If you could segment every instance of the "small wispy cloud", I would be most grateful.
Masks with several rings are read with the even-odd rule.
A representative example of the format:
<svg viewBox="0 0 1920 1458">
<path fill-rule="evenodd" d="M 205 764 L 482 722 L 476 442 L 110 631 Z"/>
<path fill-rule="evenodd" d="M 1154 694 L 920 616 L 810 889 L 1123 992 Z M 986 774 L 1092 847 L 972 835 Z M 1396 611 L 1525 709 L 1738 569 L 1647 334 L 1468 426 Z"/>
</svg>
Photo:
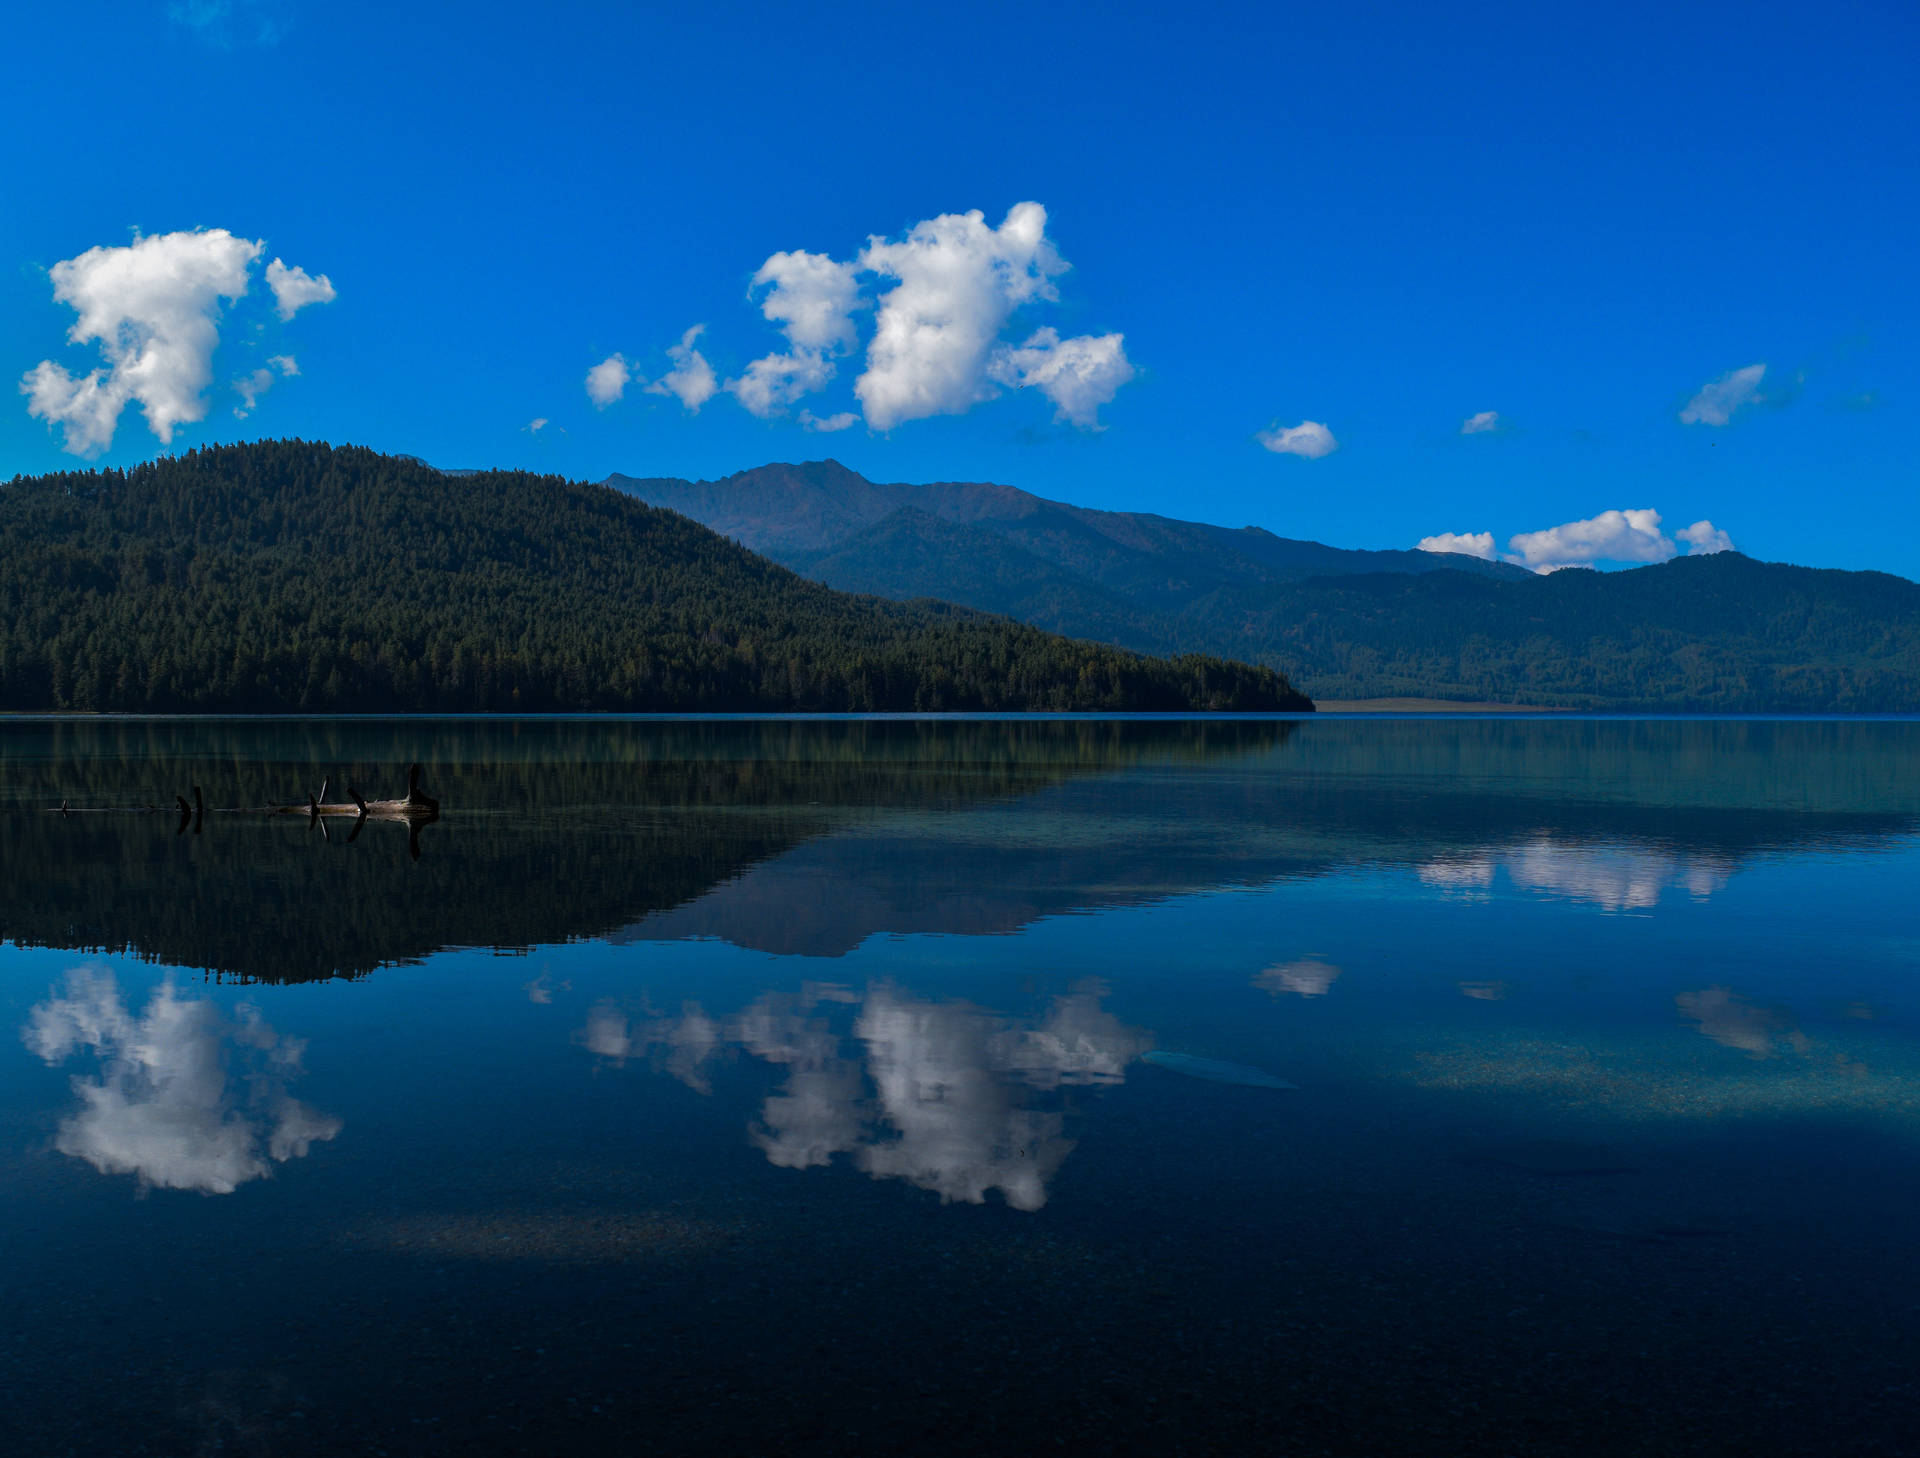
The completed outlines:
<svg viewBox="0 0 1920 1458">
<path fill-rule="evenodd" d="M 1311 460 L 1325 457 L 1338 449 L 1338 442 L 1326 424 L 1306 420 L 1295 426 L 1281 427 L 1276 422 L 1266 430 L 1259 432 L 1256 437 L 1261 445 L 1270 452 L 1291 455 Z"/>
<path fill-rule="evenodd" d="M 524 432 L 537 435 L 551 423 L 547 417 L 536 417 L 521 428 Z"/>
<path fill-rule="evenodd" d="M 234 408 L 233 413 L 237 419 L 245 419 L 252 411 L 258 398 L 270 388 L 274 378 L 271 372 L 263 367 L 235 380 L 233 387 L 240 396 L 242 403 Z"/>
<path fill-rule="evenodd" d="M 687 411 L 694 414 L 717 392 L 719 385 L 713 368 L 694 345 L 707 326 L 698 323 L 684 332 L 679 343 L 666 350 L 675 367 L 646 387 L 647 393 L 672 396 L 678 399 Z"/>
<path fill-rule="evenodd" d="M 840 412 L 823 418 L 815 416 L 811 411 L 803 409 L 799 414 L 798 421 L 806 430 L 817 433 L 833 433 L 847 429 L 858 423 L 860 418 L 857 414 L 850 412 Z"/>
<path fill-rule="evenodd" d="M 225 51 L 239 45 L 269 47 L 277 44 L 292 26 L 293 7 L 289 0 L 171 0 L 166 9 L 169 20 L 206 44 Z"/>
<path fill-rule="evenodd" d="M 1761 388 L 1768 366 L 1763 362 L 1727 372 L 1703 386 L 1680 411 L 1678 419 L 1684 424 L 1700 424 L 1717 427 L 1727 425 L 1737 412 L 1764 399 Z"/>
<path fill-rule="evenodd" d="M 1504 428 L 1504 423 L 1497 411 L 1479 411 L 1462 422 L 1459 433 L 1463 435 L 1498 433 Z"/>
<path fill-rule="evenodd" d="M 234 381 L 233 388 L 241 398 L 241 404 L 233 408 L 233 413 L 236 419 L 245 419 L 252 413 L 258 399 L 270 389 L 275 379 L 273 371 L 277 369 L 281 376 L 297 376 L 299 372 L 297 364 L 291 355 L 278 355 L 268 358 L 267 367 L 258 368 Z"/>
</svg>

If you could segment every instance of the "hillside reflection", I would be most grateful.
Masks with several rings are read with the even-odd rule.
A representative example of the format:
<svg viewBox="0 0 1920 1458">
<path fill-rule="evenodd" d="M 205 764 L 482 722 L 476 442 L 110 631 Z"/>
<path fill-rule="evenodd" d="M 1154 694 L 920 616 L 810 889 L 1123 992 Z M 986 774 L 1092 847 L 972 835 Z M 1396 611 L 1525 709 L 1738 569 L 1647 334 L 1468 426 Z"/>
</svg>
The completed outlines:
<svg viewBox="0 0 1920 1458">
<path fill-rule="evenodd" d="M 135 955 L 244 980 L 289 981 L 360 974 L 458 945 L 516 949 L 610 934 L 655 912 L 679 906 L 806 842 L 886 815 L 956 813 L 1068 779 L 1152 763 L 1196 763 L 1277 746 L 1295 727 L 1287 723 L 1012 722 L 1008 723 L 491 721 L 269 724 L 154 722 L 0 724 L 0 937 L 20 944 Z M 300 802 L 326 776 L 339 785 L 385 785 L 412 759 L 421 759 L 444 814 L 428 829 L 381 823 L 310 826 L 305 815 L 268 814 L 266 807 Z M 195 784 L 206 787 L 203 833 L 176 838 L 171 815 L 142 811 Z M 418 860 L 408 857 L 408 831 L 418 832 Z"/>
<path fill-rule="evenodd" d="M 253 723 L 0 723 L 0 937 L 21 944 L 121 953 L 243 980 L 292 981 L 359 974 L 458 945 L 518 949 L 591 937 L 622 943 L 710 938 L 776 954 L 840 957 L 878 934 L 1006 934 L 1050 916 L 1370 865 L 1408 871 L 1449 896 L 1489 894 L 1498 884 L 1611 912 L 1646 910 L 1667 895 L 1708 898 L 1756 857 L 1820 847 L 1873 847 L 1920 826 L 1907 725 L 1865 722 L 814 722 L 446 721 Z M 415 758 L 444 809 L 410 858 L 406 826 L 370 822 L 358 836 L 264 808 L 301 800 L 322 779 L 384 787 Z M 174 835 L 172 814 L 141 812 L 196 784 L 207 790 L 201 834 Z"/>
<path fill-rule="evenodd" d="M 1015 1210 L 1036 1211 L 1046 1203 L 1048 1184 L 1073 1148 L 1057 1095 L 1065 1088 L 1118 1085 L 1132 1061 L 1152 1046 L 1145 1031 L 1127 1026 L 1100 1007 L 1105 988 L 1092 982 L 1051 1001 L 1043 1015 L 1020 1019 L 964 1003 L 926 1000 L 884 983 L 860 992 L 814 983 L 797 995 L 766 994 L 736 1016 L 718 1020 L 691 1003 L 674 1017 L 634 1018 L 610 1003 L 595 1007 L 578 1037 L 589 1053 L 616 1063 L 639 1058 L 703 1094 L 711 1093 L 711 1067 L 720 1059 L 742 1055 L 786 1070 L 749 1125 L 748 1138 L 776 1166 L 795 1170 L 827 1165 L 841 1155 L 874 1179 L 900 1179 L 949 1201 L 981 1203 L 996 1189 Z"/>
</svg>

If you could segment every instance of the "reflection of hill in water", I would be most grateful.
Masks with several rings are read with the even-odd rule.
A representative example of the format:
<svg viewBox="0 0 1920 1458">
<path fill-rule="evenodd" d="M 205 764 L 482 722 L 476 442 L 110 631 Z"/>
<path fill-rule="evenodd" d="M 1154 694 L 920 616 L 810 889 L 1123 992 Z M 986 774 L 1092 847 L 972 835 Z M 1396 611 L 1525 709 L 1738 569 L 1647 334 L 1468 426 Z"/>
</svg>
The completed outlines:
<svg viewBox="0 0 1920 1458">
<path fill-rule="evenodd" d="M 883 809 L 943 812 L 1024 794 L 1071 776 L 1159 759 L 1193 761 L 1275 746 L 1294 728 L 1285 723 L 624 722 L 590 721 L 17 723 L 0 726 L 0 936 L 24 944 L 125 952 L 251 980 L 294 980 L 358 973 L 458 945 L 520 947 L 606 933 L 727 883 L 752 865 Z M 334 820 L 329 841 L 299 817 L 228 811 L 298 800 L 330 773 L 334 786 L 393 794 L 400 764 L 421 759 L 446 814 L 420 833 L 421 858 L 410 861 L 402 827 L 374 822 L 350 845 L 351 821 Z M 133 814 L 103 808 L 165 803 L 198 782 L 211 808 L 199 833 L 175 834 L 173 813 Z M 78 813 L 67 819 L 46 810 L 65 799 Z"/>
<path fill-rule="evenodd" d="M 693 902 L 653 915 L 614 937 L 617 941 L 716 937 L 770 952 L 837 957 L 876 933 L 1004 934 L 1051 914 L 1370 864 L 1415 868 L 1430 885 L 1468 890 L 1490 886 L 1498 873 L 1525 889 L 1619 910 L 1652 906 L 1664 892 L 1708 896 L 1752 856 L 1783 850 L 1860 848 L 1920 828 L 1920 790 L 1904 772 L 1920 742 L 1920 725 L 1899 723 L 1554 721 L 1312 721 L 1271 750 L 1164 772 L 1147 767 L 1045 787 L 1018 801 L 954 816 L 883 815 L 766 860 Z"/>
<path fill-rule="evenodd" d="M 1505 874 L 1517 886 L 1615 909 L 1648 906 L 1669 890 L 1708 896 L 1748 858 L 1778 850 L 1866 846 L 1920 826 L 1920 790 L 1910 776 L 1920 725 L 1888 722 L 1366 721 L 1308 722 L 622 722 L 592 721 L 16 723 L 0 727 L 0 935 L 23 944 L 118 950 L 243 978 L 289 980 L 357 973 L 459 944 L 516 948 L 594 935 L 634 941 L 709 936 L 771 951 L 837 956 L 880 932 L 1005 933 L 1048 915 L 1372 863 L 1417 869 L 1432 886 L 1472 891 Z M 338 820 L 328 843 L 301 818 L 210 812 L 200 834 L 174 835 L 172 814 L 46 813 L 63 798 L 77 808 L 163 802 L 197 781 L 214 807 L 296 800 L 324 775 L 392 794 L 400 765 L 417 756 L 447 810 L 410 861 L 400 826 L 370 823 L 354 845 Z"/>
</svg>

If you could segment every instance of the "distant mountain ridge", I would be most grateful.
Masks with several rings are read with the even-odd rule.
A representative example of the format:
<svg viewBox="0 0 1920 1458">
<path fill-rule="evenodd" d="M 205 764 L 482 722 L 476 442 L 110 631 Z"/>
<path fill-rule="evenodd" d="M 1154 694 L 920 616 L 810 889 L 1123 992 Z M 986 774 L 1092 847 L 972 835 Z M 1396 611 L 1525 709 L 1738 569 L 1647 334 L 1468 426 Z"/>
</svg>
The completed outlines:
<svg viewBox="0 0 1920 1458">
<path fill-rule="evenodd" d="M 899 599 L 935 598 L 1006 615 L 1048 630 L 1161 655 L 1197 651 L 1277 668 L 1317 699 L 1412 697 L 1616 710 L 1920 712 L 1920 586 L 1889 574 L 1829 571 L 1760 563 L 1731 552 L 1620 572 L 1537 574 L 1460 554 L 1356 550 L 1150 514 L 1089 510 L 993 483 L 879 484 L 831 461 L 767 466 L 706 482 L 613 475 L 606 484 L 693 518 L 810 577 L 840 589 Z"/>
<path fill-rule="evenodd" d="M 990 483 L 943 482 L 924 485 L 874 483 L 831 459 L 812 463 L 769 465 L 710 482 L 611 475 L 605 484 L 693 518 L 752 549 L 788 564 L 829 562 L 875 530 L 896 541 L 927 521 L 982 525 L 1041 560 L 1109 587 L 1151 587 L 1164 573 L 1169 591 L 1179 594 L 1182 570 L 1196 575 L 1202 589 L 1227 577 L 1258 581 L 1355 572 L 1460 570 L 1496 577 L 1526 577 L 1520 568 L 1470 557 L 1405 550 L 1358 550 L 1283 538 L 1257 527 L 1228 528 L 1145 513 L 1106 511 L 1050 500 L 1014 487 Z M 951 540 L 933 531 L 929 542 Z"/>
</svg>

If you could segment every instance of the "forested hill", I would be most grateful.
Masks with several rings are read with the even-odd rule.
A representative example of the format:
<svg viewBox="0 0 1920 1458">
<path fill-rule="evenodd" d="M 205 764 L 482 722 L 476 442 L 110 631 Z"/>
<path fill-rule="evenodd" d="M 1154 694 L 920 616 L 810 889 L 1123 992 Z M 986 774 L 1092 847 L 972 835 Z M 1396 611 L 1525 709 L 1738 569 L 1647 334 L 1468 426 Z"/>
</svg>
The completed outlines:
<svg viewBox="0 0 1920 1458">
<path fill-rule="evenodd" d="M 1912 713 L 1920 710 L 1920 584 L 1888 574 L 1765 563 L 1729 551 L 1616 572 L 1564 571 L 1512 583 L 1453 574 L 1348 576 L 1287 585 L 1244 614 L 1232 643 L 1250 656 L 1284 663 L 1319 696 L 1335 698 L 1412 695 L 1622 711 Z"/>
<path fill-rule="evenodd" d="M 994 485 L 881 486 L 828 461 L 768 466 L 710 483 L 612 477 L 609 484 L 697 518 L 829 586 L 895 598 L 933 597 L 1007 615 L 1042 628 L 1151 653 L 1198 651 L 1273 666 L 1320 700 L 1403 697 L 1520 703 L 1609 711 L 1910 712 L 1920 710 L 1920 585 L 1881 573 L 1816 570 L 1722 554 L 1615 572 L 1568 571 L 1541 577 L 1507 564 L 1419 551 L 1357 551 L 1161 517 L 1081 509 Z"/>
<path fill-rule="evenodd" d="M 510 471 L 447 476 L 421 463 L 364 450 L 285 440 L 209 448 L 134 468 L 17 478 L 0 486 L 0 707 L 8 710 L 219 711 L 557 711 L 1268 710 L 1312 707 L 1276 672 L 1211 658 L 1153 659 L 938 603 L 895 603 L 845 594 L 804 579 L 684 518 L 605 487 Z"/>
</svg>

